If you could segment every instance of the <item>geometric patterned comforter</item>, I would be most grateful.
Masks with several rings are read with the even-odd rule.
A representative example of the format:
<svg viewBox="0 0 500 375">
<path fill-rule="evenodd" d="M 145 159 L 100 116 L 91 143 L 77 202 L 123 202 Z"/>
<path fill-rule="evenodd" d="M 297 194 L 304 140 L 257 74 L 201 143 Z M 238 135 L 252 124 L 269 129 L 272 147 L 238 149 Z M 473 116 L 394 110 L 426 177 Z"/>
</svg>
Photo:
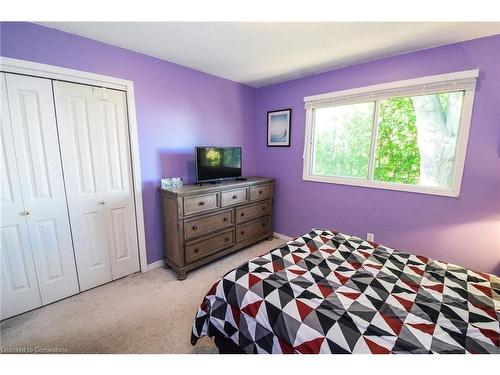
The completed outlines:
<svg viewBox="0 0 500 375">
<path fill-rule="evenodd" d="M 475 272 L 459 266 L 392 249 L 352 236 L 328 230 L 314 229 L 312 231 L 264 255 L 253 259 L 228 273 L 213 285 L 197 311 L 192 332 L 192 344 L 204 336 L 221 336 L 231 340 L 244 352 L 253 353 L 500 353 L 500 278 L 486 273 Z"/>
</svg>

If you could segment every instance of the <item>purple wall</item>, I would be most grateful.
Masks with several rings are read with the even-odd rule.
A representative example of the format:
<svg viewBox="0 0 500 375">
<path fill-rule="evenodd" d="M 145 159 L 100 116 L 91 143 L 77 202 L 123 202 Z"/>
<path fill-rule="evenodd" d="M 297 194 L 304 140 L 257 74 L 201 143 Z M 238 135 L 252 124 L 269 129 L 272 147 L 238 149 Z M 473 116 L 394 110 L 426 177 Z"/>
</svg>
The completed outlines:
<svg viewBox="0 0 500 375">
<path fill-rule="evenodd" d="M 252 88 L 127 50 L 29 23 L 1 23 L 1 55 L 108 75 L 134 81 L 141 165 L 148 262 L 161 259 L 161 231 L 157 187 L 161 177 L 181 175 L 187 180 L 193 177 L 192 146 L 198 144 L 243 145 L 245 175 L 274 175 L 277 179 L 275 210 L 275 230 L 291 236 L 300 234 L 315 226 L 333 228 L 364 237 L 367 232 L 373 232 L 378 242 L 500 275 L 500 35 L 393 57 L 257 89 Z M 303 104 L 303 96 L 397 80 L 461 70 L 478 67 L 481 71 L 477 90 L 461 195 L 459 199 L 419 194 L 302 181 L 302 156 L 305 124 Z M 266 148 L 266 111 L 292 107 L 292 146 L 288 148 Z"/>
<path fill-rule="evenodd" d="M 488 272 L 500 274 L 500 35 L 426 50 L 349 67 L 257 89 L 256 119 L 257 132 L 256 155 L 260 174 L 276 176 L 277 180 L 275 207 L 275 231 L 292 236 L 300 234 L 315 226 L 331 228 L 365 237 L 367 232 L 374 233 L 377 242 Z M 412 193 L 302 181 L 302 157 L 304 140 L 305 114 L 303 103 L 304 96 L 404 79 L 469 69 L 480 68 L 480 76 L 476 93 L 461 194 L 459 199 Z M 292 107 L 291 148 L 266 148 L 266 111 Z"/>
<path fill-rule="evenodd" d="M 193 146 L 197 144 L 242 145 L 244 155 L 244 174 L 255 175 L 255 160 L 253 156 L 253 130 L 255 122 L 255 89 L 158 59 L 71 34 L 28 23 L 0 23 L 1 45 L 0 55 L 91 72 L 134 81 L 139 142 L 148 263 L 162 259 L 161 221 L 158 188 L 160 177 L 181 176 L 186 180 L 194 178 L 193 157 Z"/>
</svg>

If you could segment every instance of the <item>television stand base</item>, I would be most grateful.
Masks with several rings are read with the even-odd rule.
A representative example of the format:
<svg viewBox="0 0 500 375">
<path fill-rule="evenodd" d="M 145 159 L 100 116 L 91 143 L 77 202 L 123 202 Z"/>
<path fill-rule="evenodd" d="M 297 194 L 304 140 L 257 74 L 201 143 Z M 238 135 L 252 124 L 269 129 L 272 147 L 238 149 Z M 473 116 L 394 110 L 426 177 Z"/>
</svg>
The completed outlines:
<svg viewBox="0 0 500 375">
<path fill-rule="evenodd" d="M 213 181 L 208 181 L 195 183 L 200 186 L 202 186 L 204 184 L 213 184 L 213 185 L 217 184 L 221 184 L 223 182 L 220 180 L 217 180 Z"/>
<path fill-rule="evenodd" d="M 236 181 L 247 181 L 247 178 L 239 177 L 234 180 Z"/>
</svg>

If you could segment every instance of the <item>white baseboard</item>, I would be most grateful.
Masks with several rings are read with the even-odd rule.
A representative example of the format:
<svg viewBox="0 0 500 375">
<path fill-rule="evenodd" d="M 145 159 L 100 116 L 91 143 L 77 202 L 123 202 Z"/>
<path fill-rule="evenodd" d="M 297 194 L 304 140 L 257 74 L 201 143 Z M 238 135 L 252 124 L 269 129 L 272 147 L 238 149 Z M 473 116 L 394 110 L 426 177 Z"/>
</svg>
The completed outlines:
<svg viewBox="0 0 500 375">
<path fill-rule="evenodd" d="M 287 241 L 291 241 L 293 238 L 276 232 L 274 232 L 273 235 L 275 238 L 282 239 Z"/>
<path fill-rule="evenodd" d="M 151 263 L 147 265 L 147 272 L 148 272 L 154 269 L 159 268 L 164 266 L 164 260 L 162 259 L 155 262 Z"/>
</svg>

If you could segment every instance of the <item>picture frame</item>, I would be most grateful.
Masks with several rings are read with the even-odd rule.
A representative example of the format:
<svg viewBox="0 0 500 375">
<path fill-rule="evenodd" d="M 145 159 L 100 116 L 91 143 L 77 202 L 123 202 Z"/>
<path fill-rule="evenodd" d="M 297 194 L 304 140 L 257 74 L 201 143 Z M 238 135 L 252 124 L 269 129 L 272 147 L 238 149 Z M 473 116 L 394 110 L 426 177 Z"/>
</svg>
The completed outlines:
<svg viewBox="0 0 500 375">
<path fill-rule="evenodd" d="M 173 178 L 165 178 L 161 179 L 161 188 L 165 190 L 174 189 L 179 188 L 183 186 L 182 178 L 180 177 L 177 177 Z"/>
<path fill-rule="evenodd" d="M 291 108 L 287 108 L 289 109 L 285 109 L 270 111 L 267 112 L 267 147 L 290 147 L 291 114 Z"/>
</svg>

